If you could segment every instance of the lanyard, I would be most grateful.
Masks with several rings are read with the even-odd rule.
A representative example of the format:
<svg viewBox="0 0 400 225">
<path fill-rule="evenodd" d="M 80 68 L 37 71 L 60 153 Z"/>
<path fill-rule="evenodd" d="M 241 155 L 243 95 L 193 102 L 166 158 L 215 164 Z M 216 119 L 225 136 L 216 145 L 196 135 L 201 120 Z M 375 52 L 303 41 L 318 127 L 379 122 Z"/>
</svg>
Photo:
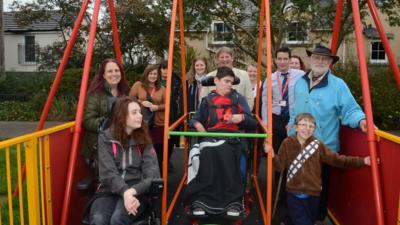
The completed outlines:
<svg viewBox="0 0 400 225">
<path fill-rule="evenodd" d="M 288 73 L 287 78 L 287 80 L 284 88 L 282 90 L 282 81 L 281 83 L 280 78 L 281 74 L 279 74 L 281 73 L 277 74 L 277 79 L 279 91 L 281 92 L 281 98 L 283 98 L 284 94 L 286 91 L 288 87 L 288 85 L 290 81 L 290 73 Z"/>
</svg>

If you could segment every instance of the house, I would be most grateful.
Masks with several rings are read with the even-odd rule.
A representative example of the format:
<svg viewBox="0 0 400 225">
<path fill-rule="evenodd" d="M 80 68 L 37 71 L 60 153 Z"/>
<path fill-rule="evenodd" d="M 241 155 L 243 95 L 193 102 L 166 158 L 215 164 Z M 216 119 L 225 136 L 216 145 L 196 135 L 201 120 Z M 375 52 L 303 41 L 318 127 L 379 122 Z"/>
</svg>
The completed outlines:
<svg viewBox="0 0 400 225">
<path fill-rule="evenodd" d="M 304 25 L 298 22 L 294 21 L 287 31 L 282 44 L 291 48 L 293 54 L 301 56 L 308 65 L 309 61 L 305 49 L 311 48 L 316 44 L 321 42 L 330 48 L 331 37 L 333 30 L 333 21 L 322 21 L 323 26 L 317 26 L 314 24 L 310 24 L 308 29 L 304 29 Z M 229 46 L 233 46 L 232 41 L 233 40 L 232 31 L 223 21 L 214 20 L 210 24 L 208 28 L 201 31 L 197 31 L 191 30 L 185 34 L 187 45 L 194 48 L 202 55 L 208 57 L 212 60 L 213 55 L 218 48 L 224 45 Z M 379 34 L 372 18 L 369 14 L 365 19 L 363 30 L 364 45 L 367 62 L 372 65 L 388 65 L 388 59 L 383 48 L 383 45 L 379 38 Z M 356 42 L 354 32 L 346 36 L 336 52 L 340 59 L 339 63 L 357 63 L 358 59 Z M 396 27 L 390 26 L 385 15 L 381 14 L 380 16 L 382 24 L 389 40 L 392 51 L 395 57 L 396 62 L 400 65 L 400 51 L 396 51 L 400 48 L 400 28 Z M 241 62 L 239 66 L 244 68 L 245 64 L 250 60 L 244 58 Z M 246 21 L 245 24 L 256 26 L 259 25 Z"/>
<path fill-rule="evenodd" d="M 15 17 L 15 12 L 4 12 L 4 35 L 5 57 L 5 71 L 31 72 L 38 71 L 38 56 L 39 48 L 41 48 L 51 44 L 62 37 L 61 29 L 59 23 L 61 16 L 56 10 L 50 13 L 50 18 L 46 21 L 39 21 L 26 26 L 21 26 L 17 24 Z"/>
</svg>

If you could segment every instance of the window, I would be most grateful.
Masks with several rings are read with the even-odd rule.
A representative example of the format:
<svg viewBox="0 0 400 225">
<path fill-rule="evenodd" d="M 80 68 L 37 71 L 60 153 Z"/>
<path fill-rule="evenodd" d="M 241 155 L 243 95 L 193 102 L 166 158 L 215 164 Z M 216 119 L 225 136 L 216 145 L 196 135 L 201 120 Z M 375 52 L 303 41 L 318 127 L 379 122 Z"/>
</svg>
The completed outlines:
<svg viewBox="0 0 400 225">
<path fill-rule="evenodd" d="M 35 42 L 35 36 L 24 36 L 24 43 L 19 43 L 18 46 L 18 64 L 25 65 L 35 65 L 37 62 L 39 47 Z"/>
<path fill-rule="evenodd" d="M 225 22 L 219 21 L 213 21 L 212 24 L 213 40 L 213 44 L 224 44 L 232 42 L 233 38 L 233 30 L 224 23 Z"/>
<path fill-rule="evenodd" d="M 36 62 L 35 41 L 35 36 L 25 36 L 25 47 L 24 45 L 25 55 L 24 60 L 27 64 L 28 63 Z"/>
<path fill-rule="evenodd" d="M 387 59 L 382 42 L 379 40 L 372 40 L 371 43 L 371 53 L 370 62 L 373 63 L 379 64 L 380 63 L 387 63 Z"/>
<path fill-rule="evenodd" d="M 375 0 L 375 2 L 376 6 L 381 7 L 385 4 L 388 5 L 389 3 L 389 1 L 385 0 Z"/>
<path fill-rule="evenodd" d="M 288 30 L 286 36 L 286 43 L 289 44 L 297 44 L 308 43 L 308 29 L 305 25 L 298 22 L 293 22 L 288 26 Z"/>
</svg>

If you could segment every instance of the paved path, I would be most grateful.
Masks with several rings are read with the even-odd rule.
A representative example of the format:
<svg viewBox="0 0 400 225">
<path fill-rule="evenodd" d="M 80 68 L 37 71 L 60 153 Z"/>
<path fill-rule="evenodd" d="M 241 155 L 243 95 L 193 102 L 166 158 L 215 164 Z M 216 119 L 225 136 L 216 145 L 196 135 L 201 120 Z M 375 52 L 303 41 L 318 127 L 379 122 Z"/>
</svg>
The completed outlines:
<svg viewBox="0 0 400 225">
<path fill-rule="evenodd" d="M 36 130 L 36 129 L 38 122 L 17 121 L 0 121 L 0 139 L 10 138 L 30 133 Z M 47 128 L 55 126 L 61 124 L 66 123 L 64 122 L 46 122 L 44 127 Z"/>
</svg>

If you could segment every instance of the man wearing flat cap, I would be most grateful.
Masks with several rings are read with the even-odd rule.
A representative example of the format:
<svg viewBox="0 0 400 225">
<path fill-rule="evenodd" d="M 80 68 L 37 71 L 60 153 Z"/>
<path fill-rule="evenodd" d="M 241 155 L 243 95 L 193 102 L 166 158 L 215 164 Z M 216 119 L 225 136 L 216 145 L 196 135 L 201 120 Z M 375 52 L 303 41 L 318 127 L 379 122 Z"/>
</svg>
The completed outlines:
<svg viewBox="0 0 400 225">
<path fill-rule="evenodd" d="M 298 80 L 294 89 L 294 109 L 291 113 L 289 122 L 290 128 L 289 134 L 293 135 L 295 131 L 293 128 L 295 118 L 297 114 L 307 112 L 312 114 L 316 120 L 316 128 L 314 136 L 322 141 L 333 151 L 337 152 L 340 150 L 339 139 L 339 126 L 340 124 L 349 126 L 353 128 L 359 128 L 366 132 L 366 126 L 365 115 L 361 108 L 352 95 L 348 87 L 344 81 L 332 73 L 329 68 L 340 59 L 337 55 L 333 55 L 330 49 L 321 45 L 317 45 L 312 51 L 306 50 L 307 54 L 310 58 L 310 66 L 311 70 Z M 327 214 L 327 200 L 329 183 L 329 167 L 323 164 L 322 171 L 322 189 L 320 197 L 320 205 L 316 224 L 322 224 Z"/>
</svg>

